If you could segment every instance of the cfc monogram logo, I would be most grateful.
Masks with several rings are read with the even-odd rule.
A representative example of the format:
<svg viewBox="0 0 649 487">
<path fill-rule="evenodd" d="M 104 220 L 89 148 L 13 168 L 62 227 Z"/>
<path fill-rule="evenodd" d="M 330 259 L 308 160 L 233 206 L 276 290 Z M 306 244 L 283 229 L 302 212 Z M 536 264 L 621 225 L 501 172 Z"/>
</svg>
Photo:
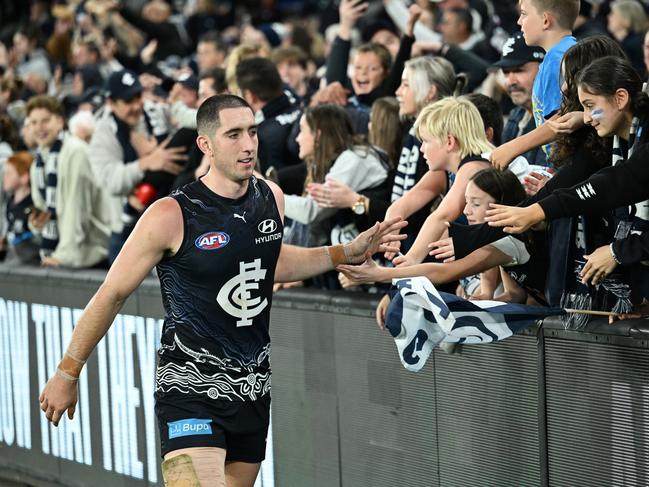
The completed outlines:
<svg viewBox="0 0 649 487">
<path fill-rule="evenodd" d="M 251 291 L 255 291 L 259 289 L 259 281 L 265 278 L 266 270 L 261 268 L 261 259 L 256 259 L 250 263 L 240 262 L 239 265 L 240 272 L 226 283 L 221 289 L 217 296 L 217 301 L 224 311 L 234 317 L 239 318 L 236 325 L 239 327 L 252 325 L 252 319 L 258 315 L 267 307 L 268 302 L 265 297 L 262 302 L 260 297 L 252 298 Z"/>
</svg>

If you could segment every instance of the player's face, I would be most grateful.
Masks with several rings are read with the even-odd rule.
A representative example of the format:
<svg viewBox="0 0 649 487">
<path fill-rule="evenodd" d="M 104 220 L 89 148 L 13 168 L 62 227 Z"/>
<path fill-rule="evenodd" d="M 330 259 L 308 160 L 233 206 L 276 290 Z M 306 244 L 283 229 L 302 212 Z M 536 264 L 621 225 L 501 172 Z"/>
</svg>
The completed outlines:
<svg viewBox="0 0 649 487">
<path fill-rule="evenodd" d="M 232 181 L 239 182 L 246 180 L 252 175 L 255 167 L 258 143 L 257 134 L 257 126 L 252 111 L 244 106 L 239 108 L 228 108 L 220 111 L 220 124 L 212 140 L 214 168 Z"/>
</svg>

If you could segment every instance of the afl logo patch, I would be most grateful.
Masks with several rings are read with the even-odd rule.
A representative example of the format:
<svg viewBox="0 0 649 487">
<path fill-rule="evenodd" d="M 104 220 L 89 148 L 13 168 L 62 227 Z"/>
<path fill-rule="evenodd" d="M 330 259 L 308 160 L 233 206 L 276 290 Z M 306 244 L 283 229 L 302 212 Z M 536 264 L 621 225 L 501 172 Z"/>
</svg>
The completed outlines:
<svg viewBox="0 0 649 487">
<path fill-rule="evenodd" d="M 278 226 L 276 221 L 272 219 L 267 219 L 258 224 L 258 231 L 264 234 L 269 234 L 274 232 L 277 230 Z"/>
<path fill-rule="evenodd" d="M 229 243 L 230 239 L 229 234 L 222 232 L 208 232 L 198 237 L 195 241 L 195 246 L 202 250 L 213 250 L 221 248 L 225 246 Z"/>
</svg>

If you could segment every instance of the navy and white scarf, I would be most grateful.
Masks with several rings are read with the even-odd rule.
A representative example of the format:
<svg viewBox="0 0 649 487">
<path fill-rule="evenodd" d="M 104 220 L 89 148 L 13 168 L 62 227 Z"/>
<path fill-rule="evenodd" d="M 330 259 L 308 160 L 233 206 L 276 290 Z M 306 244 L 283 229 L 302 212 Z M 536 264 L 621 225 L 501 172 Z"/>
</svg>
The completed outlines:
<svg viewBox="0 0 649 487">
<path fill-rule="evenodd" d="M 40 249 L 41 258 L 49 256 L 52 254 L 58 245 L 59 237 L 56 206 L 56 197 L 58 174 L 58 159 L 61 149 L 65 132 L 62 131 L 57 138 L 51 147 L 46 157 L 44 159 L 41 148 L 37 149 L 35 164 L 35 173 L 38 191 L 45 202 L 46 209 L 50 215 L 49 221 L 44 226 L 42 230 L 42 239 Z"/>
</svg>

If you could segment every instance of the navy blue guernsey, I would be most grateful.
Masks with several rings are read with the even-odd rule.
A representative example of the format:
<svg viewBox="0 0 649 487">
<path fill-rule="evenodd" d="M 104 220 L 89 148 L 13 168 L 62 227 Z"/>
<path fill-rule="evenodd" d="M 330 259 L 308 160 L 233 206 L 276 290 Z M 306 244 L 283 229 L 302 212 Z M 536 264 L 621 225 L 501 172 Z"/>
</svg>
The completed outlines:
<svg viewBox="0 0 649 487">
<path fill-rule="evenodd" d="M 165 315 L 156 381 L 156 394 L 181 394 L 197 397 L 233 401 L 254 401 L 270 392 L 269 323 L 275 270 L 281 246 L 283 227 L 272 191 L 266 183 L 251 176 L 246 194 L 235 201 L 215 194 L 199 180 L 182 187 L 170 195 L 180 204 L 184 223 L 184 237 L 178 252 L 170 257 L 163 258 L 156 268 L 160 281 Z"/>
</svg>

